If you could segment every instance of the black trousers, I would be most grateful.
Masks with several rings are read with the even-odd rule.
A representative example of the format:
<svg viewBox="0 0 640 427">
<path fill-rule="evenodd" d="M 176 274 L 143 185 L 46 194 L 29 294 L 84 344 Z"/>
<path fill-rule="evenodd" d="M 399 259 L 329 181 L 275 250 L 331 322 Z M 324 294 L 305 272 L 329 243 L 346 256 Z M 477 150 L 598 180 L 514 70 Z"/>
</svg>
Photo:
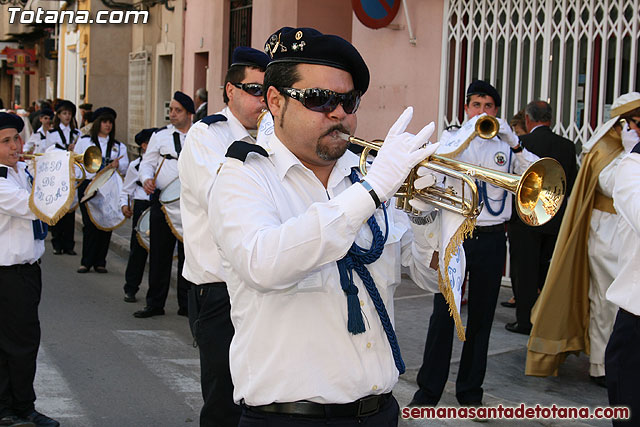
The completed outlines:
<svg viewBox="0 0 640 427">
<path fill-rule="evenodd" d="M 516 295 L 516 320 L 521 328 L 530 329 L 532 325 L 530 321 L 531 311 L 538 297 L 538 290 L 543 288 L 557 238 L 556 234 L 544 234 L 527 225 L 520 223 L 509 223 L 509 230 L 511 265 L 514 271 L 512 275 L 514 291 Z"/>
<path fill-rule="evenodd" d="M 75 211 L 71 211 L 66 214 L 53 226 L 48 227 L 52 237 L 51 241 L 54 250 L 69 251 L 74 249 L 75 243 L 74 239 L 75 223 Z"/>
<path fill-rule="evenodd" d="M 606 380 L 610 406 L 627 406 L 631 412 L 629 420 L 613 420 L 613 425 L 640 425 L 640 317 L 621 309 L 619 309 L 613 329 L 605 353 L 605 362 Z"/>
<path fill-rule="evenodd" d="M 399 406 L 395 398 L 392 396 L 377 414 L 367 417 L 321 418 L 310 418 L 299 416 L 273 414 L 269 414 L 253 411 L 247 408 L 243 408 L 241 420 L 237 427 L 293 427 L 319 425 L 327 425 L 343 427 L 396 427 L 398 424 L 399 410 Z"/>
<path fill-rule="evenodd" d="M 124 292 L 133 294 L 137 293 L 144 274 L 144 270 L 148 254 L 147 250 L 138 243 L 137 233 L 135 228 L 142 213 L 150 206 L 150 201 L 144 200 L 134 199 L 133 207 L 132 228 L 130 239 L 130 252 L 125 273 L 125 279 Z"/>
<path fill-rule="evenodd" d="M 152 195 L 150 215 L 150 242 L 149 265 L 149 287 L 146 298 L 146 302 L 148 307 L 164 308 L 170 285 L 172 263 L 174 250 L 177 242 L 178 246 L 178 267 L 177 282 L 178 304 L 181 309 L 188 309 L 188 291 L 191 284 L 181 275 L 184 262 L 184 246 L 174 235 L 167 223 L 159 201 L 159 190 Z"/>
<path fill-rule="evenodd" d="M 100 230 L 94 225 L 89 216 L 86 203 L 80 203 L 80 207 L 83 221 L 83 241 L 81 265 L 89 268 L 94 267 L 106 267 L 106 258 L 108 251 L 112 232 Z M 90 184 L 91 180 L 86 180 L 78 187 L 78 197 L 80 201 L 84 195 L 86 188 Z"/>
<path fill-rule="evenodd" d="M 204 402 L 200 415 L 200 427 L 229 426 L 237 426 L 240 418 L 241 408 L 233 403 L 233 386 L 229 364 L 229 348 L 234 332 L 230 316 L 230 300 L 225 283 L 219 282 L 191 286 L 189 293 L 189 322 L 194 339 L 198 346 L 200 355 L 201 377 L 201 385 Z"/>
<path fill-rule="evenodd" d="M 506 252 L 506 239 L 504 231 L 490 232 L 476 232 L 473 237 L 464 241 L 467 267 L 469 273 L 468 292 L 466 339 L 464 343 L 456 385 L 456 396 L 459 404 L 470 404 L 482 402 L 483 394 L 482 384 L 485 376 L 490 333 L 501 282 Z M 434 306 L 429 325 L 422 365 L 417 376 L 418 389 L 413 397 L 421 403 L 435 405 L 440 399 L 445 387 L 449 372 L 454 330 L 454 322 L 448 312 L 448 306 L 442 294 L 434 295 Z"/>
<path fill-rule="evenodd" d="M 10 414 L 25 415 L 31 413 L 34 409 L 34 403 L 36 398 L 33 386 L 36 370 L 36 362 L 40 339 L 40 326 L 38 314 L 38 307 L 41 296 L 41 271 L 39 265 L 36 263 L 31 265 L 26 264 L 6 267 L 0 265 L 0 418 Z"/>
</svg>

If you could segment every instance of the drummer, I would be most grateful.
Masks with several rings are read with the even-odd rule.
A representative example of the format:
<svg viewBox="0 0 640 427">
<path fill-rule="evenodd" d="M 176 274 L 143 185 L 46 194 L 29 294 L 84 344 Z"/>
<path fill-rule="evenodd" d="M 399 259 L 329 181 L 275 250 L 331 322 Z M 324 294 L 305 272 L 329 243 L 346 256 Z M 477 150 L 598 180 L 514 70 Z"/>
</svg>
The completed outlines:
<svg viewBox="0 0 640 427">
<path fill-rule="evenodd" d="M 139 179 L 139 170 L 141 159 L 147 148 L 149 139 L 158 128 L 143 129 L 135 135 L 135 142 L 140 148 L 140 156 L 134 160 L 130 162 L 124 181 L 123 189 L 120 199 L 120 203 L 121 209 L 125 217 L 132 218 L 132 230 L 130 240 L 130 252 L 125 274 L 124 295 L 124 301 L 129 303 L 136 302 L 136 295 L 143 277 L 147 256 L 147 250 L 139 244 L 136 234 L 136 226 L 141 215 L 146 209 L 150 207 L 150 196 L 145 192 Z"/>
<path fill-rule="evenodd" d="M 17 159 L 21 144 L 19 133 L 23 128 L 24 122 L 16 115 L 0 112 L 0 238 L 3 243 L 0 248 L 0 396 L 0 425 L 32 425 L 56 427 L 60 423 L 34 410 L 36 397 L 33 384 L 40 341 L 40 326 L 38 314 L 42 285 L 39 261 L 44 252 L 44 240 L 46 232 L 29 207 L 30 181 L 25 169 L 26 165 Z"/>
<path fill-rule="evenodd" d="M 71 102 L 67 100 L 60 100 L 55 107 L 55 115 L 52 128 L 47 134 L 43 151 L 60 150 L 72 151 L 75 144 L 81 133 L 75 127 L 73 118 L 76 112 L 76 106 Z M 75 215 L 74 208 L 65 214 L 55 225 L 50 227 L 52 238 L 53 254 L 58 255 L 65 253 L 69 255 L 76 255 L 74 248 Z"/>
<path fill-rule="evenodd" d="M 90 133 L 80 138 L 74 150 L 77 154 L 83 154 L 91 146 L 98 146 L 102 153 L 102 165 L 100 169 L 109 168 L 116 168 L 121 175 L 125 175 L 129 163 L 126 146 L 115 139 L 115 121 L 117 116 L 116 111 L 108 107 L 102 107 L 93 112 L 96 118 L 93 122 Z M 97 273 L 107 273 L 106 264 L 106 258 L 112 232 L 98 229 L 92 221 L 90 217 L 85 203 L 80 203 L 83 222 L 83 243 L 81 265 L 77 270 L 78 273 L 87 273 L 92 266 Z M 87 179 L 78 187 L 78 200 L 82 199 L 87 188 L 95 174 L 87 172 Z M 119 203 L 119 200 L 114 202 Z"/>
<path fill-rule="evenodd" d="M 23 148 L 23 152 L 28 153 L 43 153 L 46 145 L 47 135 L 52 125 L 52 122 L 54 118 L 54 112 L 48 108 L 42 108 L 38 117 L 41 126 L 31 136 L 25 144 Z"/>
<path fill-rule="evenodd" d="M 147 194 L 152 195 L 150 220 L 149 287 L 146 298 L 146 308 L 134 313 L 134 317 L 143 318 L 165 314 L 164 308 L 169 289 L 173 255 L 177 239 L 172 232 L 163 212 L 159 200 L 160 192 L 178 177 L 177 161 L 185 141 L 186 135 L 191 126 L 192 116 L 195 112 L 194 102 L 189 96 L 177 90 L 170 103 L 169 110 L 170 124 L 158 130 L 151 138 L 146 152 L 140 164 L 139 177 Z M 188 316 L 187 295 L 190 284 L 182 275 L 184 260 L 184 248 L 182 242 L 178 242 L 178 271 L 177 275 L 179 315 Z"/>
</svg>

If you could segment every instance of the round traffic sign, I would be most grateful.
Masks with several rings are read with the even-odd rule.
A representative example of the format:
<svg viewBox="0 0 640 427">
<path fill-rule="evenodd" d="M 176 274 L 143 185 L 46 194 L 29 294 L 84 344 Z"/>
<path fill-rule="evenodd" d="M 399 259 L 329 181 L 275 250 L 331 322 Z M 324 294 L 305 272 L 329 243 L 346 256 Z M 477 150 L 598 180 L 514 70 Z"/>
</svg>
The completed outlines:
<svg viewBox="0 0 640 427">
<path fill-rule="evenodd" d="M 381 28 L 387 25 L 395 18 L 400 6 L 401 0 L 352 0 L 352 7 L 359 20 L 366 26 L 373 29 Z"/>
</svg>

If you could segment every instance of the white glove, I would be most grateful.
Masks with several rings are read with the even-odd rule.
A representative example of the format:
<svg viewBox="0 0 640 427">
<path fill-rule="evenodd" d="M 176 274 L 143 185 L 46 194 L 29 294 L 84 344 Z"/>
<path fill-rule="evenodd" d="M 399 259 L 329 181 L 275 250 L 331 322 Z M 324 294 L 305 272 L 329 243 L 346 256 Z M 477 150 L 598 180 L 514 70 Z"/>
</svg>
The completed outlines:
<svg viewBox="0 0 640 427">
<path fill-rule="evenodd" d="M 414 187 L 419 190 L 429 187 L 433 186 L 436 182 L 436 177 L 429 168 L 423 167 L 418 167 L 417 174 L 418 178 L 415 179 L 414 183 Z M 418 199 L 414 198 L 410 200 L 409 199 L 409 203 L 415 210 L 420 212 L 419 216 L 423 216 L 435 209 L 435 206 Z"/>
<path fill-rule="evenodd" d="M 436 128 L 433 122 L 424 127 L 417 135 L 404 132 L 412 118 L 413 112 L 412 107 L 408 107 L 401 115 L 390 129 L 383 144 L 365 178 L 382 202 L 389 200 L 404 182 L 413 167 L 430 156 L 436 151 L 438 144 L 424 145 L 429 143 L 429 138 Z"/>
<path fill-rule="evenodd" d="M 629 128 L 629 124 L 625 123 L 623 127 L 621 132 L 622 144 L 626 153 L 629 153 L 640 141 L 640 137 L 636 131 Z"/>
<path fill-rule="evenodd" d="M 515 149 L 520 145 L 520 141 L 518 137 L 515 133 L 510 126 L 508 122 L 501 118 L 497 118 L 500 125 L 499 131 L 498 136 L 499 134 L 500 139 L 507 143 L 510 147 Z"/>
</svg>

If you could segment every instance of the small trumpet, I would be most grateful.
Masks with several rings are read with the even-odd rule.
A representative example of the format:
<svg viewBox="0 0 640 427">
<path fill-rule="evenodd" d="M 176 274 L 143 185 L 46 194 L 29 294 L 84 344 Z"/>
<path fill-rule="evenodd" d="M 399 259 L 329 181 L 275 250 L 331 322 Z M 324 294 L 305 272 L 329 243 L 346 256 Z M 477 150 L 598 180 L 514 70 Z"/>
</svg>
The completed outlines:
<svg viewBox="0 0 640 427">
<path fill-rule="evenodd" d="M 102 164 L 102 154 L 100 149 L 96 146 L 91 146 L 82 154 L 72 154 L 73 162 L 82 168 L 83 177 L 79 181 L 86 179 L 86 172 L 90 173 L 94 173 L 98 172 Z M 43 155 L 43 153 L 36 153 L 34 154 L 22 154 L 23 159 L 35 159 L 35 158 Z"/>
<path fill-rule="evenodd" d="M 395 195 L 397 208 L 409 212 L 413 212 L 408 200 L 416 198 L 427 203 L 455 212 L 469 218 L 476 218 L 481 210 L 476 180 L 484 181 L 516 195 L 515 209 L 523 222 L 532 226 L 542 225 L 552 219 L 560 208 L 566 193 L 566 178 L 562 166 L 553 158 L 543 158 L 535 162 L 521 175 L 506 173 L 437 155 L 433 155 L 418 164 L 413 170 Z M 423 189 L 414 188 L 418 167 L 425 167 L 433 171 L 462 180 L 461 193 L 459 196 L 451 187 L 446 189 L 434 186 Z M 371 142 L 343 134 L 347 141 L 365 147 L 360 156 L 360 171 L 364 176 L 367 172 L 367 156 L 371 150 L 380 150 L 383 141 Z M 485 139 L 492 138 L 497 132 L 496 128 L 493 136 L 481 136 L 492 134 L 493 130 L 485 131 L 495 118 L 482 120 L 478 135 Z M 470 196 L 465 196 L 465 186 L 470 188 Z"/>
</svg>

